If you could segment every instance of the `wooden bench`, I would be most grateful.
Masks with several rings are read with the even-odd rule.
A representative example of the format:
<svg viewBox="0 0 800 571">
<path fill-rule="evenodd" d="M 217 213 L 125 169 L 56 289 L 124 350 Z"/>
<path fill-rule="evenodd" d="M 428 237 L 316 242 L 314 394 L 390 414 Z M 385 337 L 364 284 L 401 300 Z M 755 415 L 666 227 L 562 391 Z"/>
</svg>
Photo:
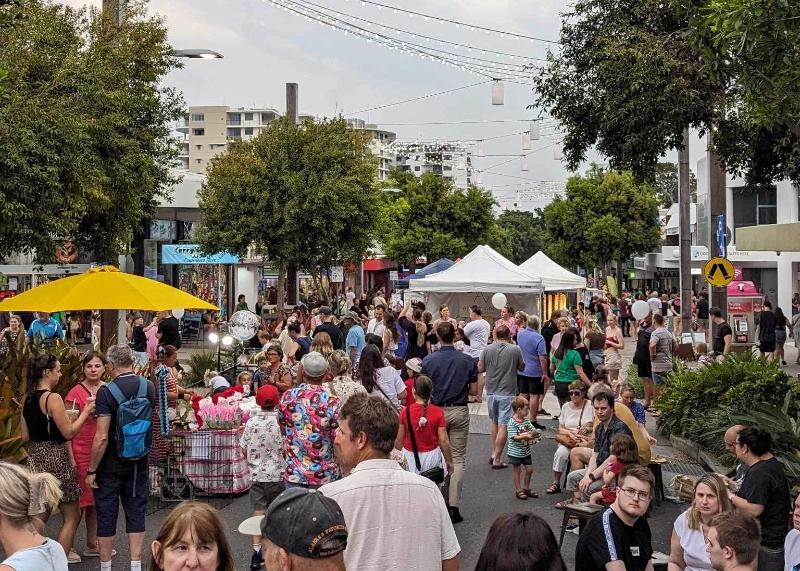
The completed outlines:
<svg viewBox="0 0 800 571">
<path fill-rule="evenodd" d="M 569 519 L 573 517 L 577 518 L 579 522 L 579 530 L 581 531 L 588 520 L 596 514 L 605 509 L 607 506 L 598 505 L 587 502 L 568 504 L 562 507 L 558 508 L 564 511 L 560 532 L 559 549 L 562 545 Z"/>
</svg>

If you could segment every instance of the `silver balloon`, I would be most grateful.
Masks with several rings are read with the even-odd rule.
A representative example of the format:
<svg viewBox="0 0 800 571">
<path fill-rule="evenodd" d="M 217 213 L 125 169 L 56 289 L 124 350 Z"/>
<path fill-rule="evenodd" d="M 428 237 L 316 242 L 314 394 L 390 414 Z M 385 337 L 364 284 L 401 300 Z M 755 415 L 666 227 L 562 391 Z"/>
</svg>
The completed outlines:
<svg viewBox="0 0 800 571">
<path fill-rule="evenodd" d="M 228 322 L 228 331 L 230 335 L 243 342 L 252 338 L 256 333 L 260 325 L 260 318 L 255 314 L 247 310 L 241 310 L 232 314 Z"/>
</svg>

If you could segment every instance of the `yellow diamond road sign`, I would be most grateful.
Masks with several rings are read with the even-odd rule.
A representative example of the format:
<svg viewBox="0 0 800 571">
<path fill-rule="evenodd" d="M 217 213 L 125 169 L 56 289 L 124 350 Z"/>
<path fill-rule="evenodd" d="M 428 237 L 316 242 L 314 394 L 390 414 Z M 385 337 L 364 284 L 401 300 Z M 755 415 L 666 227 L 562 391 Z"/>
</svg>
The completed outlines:
<svg viewBox="0 0 800 571">
<path fill-rule="evenodd" d="M 715 257 L 705 263 L 703 273 L 705 278 L 710 285 L 716 287 L 725 287 L 733 281 L 735 271 L 733 265 L 728 259 L 721 257 Z"/>
</svg>

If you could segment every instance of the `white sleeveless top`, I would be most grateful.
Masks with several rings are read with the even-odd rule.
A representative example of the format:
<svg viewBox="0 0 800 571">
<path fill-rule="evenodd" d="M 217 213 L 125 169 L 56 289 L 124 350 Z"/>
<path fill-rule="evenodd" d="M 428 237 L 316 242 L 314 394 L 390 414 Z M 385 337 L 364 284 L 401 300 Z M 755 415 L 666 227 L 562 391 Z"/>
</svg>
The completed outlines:
<svg viewBox="0 0 800 571">
<path fill-rule="evenodd" d="M 3 561 L 2 564 L 10 567 L 17 571 L 68 571 L 68 561 L 62 546 L 57 542 L 47 538 L 44 543 L 38 546 L 18 551 Z"/>
<path fill-rule="evenodd" d="M 679 539 L 683 552 L 684 561 L 686 565 L 685 571 L 713 571 L 707 550 L 704 536 L 701 529 L 693 530 L 688 527 L 688 519 L 687 510 L 679 515 L 674 524 L 674 529 Z"/>
</svg>

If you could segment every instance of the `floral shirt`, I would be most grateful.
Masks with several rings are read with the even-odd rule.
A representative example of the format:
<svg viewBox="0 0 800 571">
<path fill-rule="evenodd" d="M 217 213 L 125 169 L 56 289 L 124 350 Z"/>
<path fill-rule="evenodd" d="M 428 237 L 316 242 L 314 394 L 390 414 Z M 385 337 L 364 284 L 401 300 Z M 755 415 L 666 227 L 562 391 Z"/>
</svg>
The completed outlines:
<svg viewBox="0 0 800 571">
<path fill-rule="evenodd" d="M 285 464 L 283 457 L 283 439 L 280 427 L 277 420 L 276 411 L 261 411 L 249 419 L 244 429 L 240 442 L 240 446 L 245 452 L 252 482 L 279 482 L 283 480 Z"/>
<path fill-rule="evenodd" d="M 286 391 L 282 397 L 277 416 L 284 437 L 283 444 L 285 463 L 284 481 L 291 483 L 318 486 L 337 480 L 340 476 L 340 470 L 334 459 L 334 439 L 339 417 L 340 399 L 332 395 L 321 386 L 303 383 Z"/>
<path fill-rule="evenodd" d="M 359 383 L 355 381 L 348 375 L 335 376 L 330 382 L 328 382 L 323 384 L 323 386 L 330 394 L 339 398 L 342 406 L 352 395 L 360 393 L 366 393 L 366 389 Z"/>
</svg>

